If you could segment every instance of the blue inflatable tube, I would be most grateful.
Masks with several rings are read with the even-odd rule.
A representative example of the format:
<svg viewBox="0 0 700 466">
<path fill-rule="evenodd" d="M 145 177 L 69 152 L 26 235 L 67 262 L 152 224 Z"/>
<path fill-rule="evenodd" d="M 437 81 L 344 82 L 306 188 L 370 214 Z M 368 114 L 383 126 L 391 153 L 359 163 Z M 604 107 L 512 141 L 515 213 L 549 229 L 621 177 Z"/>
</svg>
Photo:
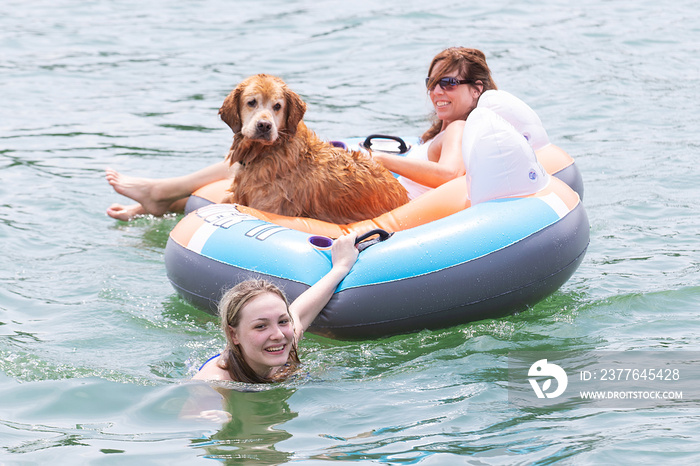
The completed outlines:
<svg viewBox="0 0 700 466">
<path fill-rule="evenodd" d="M 390 238 L 366 248 L 329 303 L 309 329 L 313 333 L 336 339 L 368 339 L 428 329 L 436 329 L 488 318 L 495 318 L 524 310 L 556 291 L 569 279 L 583 259 L 589 242 L 589 225 L 587 215 L 578 195 L 565 184 L 553 178 L 548 188 L 534 196 L 488 201 L 420 226 L 395 232 Z M 226 289 L 249 277 L 265 278 L 279 285 L 292 300 L 323 276 L 331 267 L 330 252 L 310 243 L 313 234 L 267 221 L 236 205 L 214 204 L 201 208 L 185 217 L 171 233 L 165 252 L 165 262 L 169 279 L 180 295 L 199 307 L 214 313 L 219 298 Z"/>
</svg>

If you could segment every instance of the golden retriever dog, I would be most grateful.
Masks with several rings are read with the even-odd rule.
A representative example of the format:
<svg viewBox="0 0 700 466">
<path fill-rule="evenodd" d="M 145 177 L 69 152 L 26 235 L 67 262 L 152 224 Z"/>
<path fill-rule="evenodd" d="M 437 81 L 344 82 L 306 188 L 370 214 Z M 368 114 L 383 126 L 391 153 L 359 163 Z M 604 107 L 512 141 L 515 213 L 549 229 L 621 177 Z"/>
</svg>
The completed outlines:
<svg viewBox="0 0 700 466">
<path fill-rule="evenodd" d="M 385 168 L 361 152 L 349 152 L 321 140 L 301 121 L 307 107 L 298 94 L 289 89 L 282 79 L 259 73 L 244 80 L 228 95 L 219 111 L 220 118 L 234 131 L 234 140 L 228 155 L 228 162 L 240 164 L 231 187 L 231 202 L 268 212 L 289 216 L 313 218 L 339 224 L 349 223 L 378 216 L 408 202 L 406 190 Z"/>
</svg>

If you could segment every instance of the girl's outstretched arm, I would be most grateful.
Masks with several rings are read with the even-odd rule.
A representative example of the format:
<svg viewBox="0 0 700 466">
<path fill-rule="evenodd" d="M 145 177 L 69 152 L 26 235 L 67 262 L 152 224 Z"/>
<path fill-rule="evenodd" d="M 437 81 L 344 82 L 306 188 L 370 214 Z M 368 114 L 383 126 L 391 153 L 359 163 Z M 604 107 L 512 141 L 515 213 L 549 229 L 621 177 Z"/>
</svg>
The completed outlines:
<svg viewBox="0 0 700 466">
<path fill-rule="evenodd" d="M 331 249 L 332 257 L 332 269 L 323 277 L 311 287 L 299 296 L 290 306 L 290 311 L 295 323 L 295 337 L 298 342 L 305 331 L 332 297 L 338 285 L 350 271 L 357 259 L 359 252 L 355 246 L 356 232 L 341 237 L 334 241 Z"/>
</svg>

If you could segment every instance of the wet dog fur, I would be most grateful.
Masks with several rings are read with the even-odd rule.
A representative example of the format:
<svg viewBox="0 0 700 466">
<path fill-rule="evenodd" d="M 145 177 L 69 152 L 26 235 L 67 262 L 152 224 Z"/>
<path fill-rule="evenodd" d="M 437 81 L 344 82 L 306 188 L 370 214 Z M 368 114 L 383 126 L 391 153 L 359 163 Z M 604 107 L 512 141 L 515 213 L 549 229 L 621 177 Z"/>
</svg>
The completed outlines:
<svg viewBox="0 0 700 466">
<path fill-rule="evenodd" d="M 337 224 L 345 224 L 378 216 L 408 202 L 406 190 L 389 172 L 369 156 L 360 152 L 349 152 L 321 140 L 301 121 L 307 108 L 300 96 L 291 90 L 280 78 L 259 73 L 243 81 L 228 95 L 219 111 L 220 118 L 234 131 L 234 140 L 228 155 L 229 163 L 240 163 L 231 187 L 231 202 L 244 205 L 267 212 L 289 216 L 314 218 Z"/>
</svg>

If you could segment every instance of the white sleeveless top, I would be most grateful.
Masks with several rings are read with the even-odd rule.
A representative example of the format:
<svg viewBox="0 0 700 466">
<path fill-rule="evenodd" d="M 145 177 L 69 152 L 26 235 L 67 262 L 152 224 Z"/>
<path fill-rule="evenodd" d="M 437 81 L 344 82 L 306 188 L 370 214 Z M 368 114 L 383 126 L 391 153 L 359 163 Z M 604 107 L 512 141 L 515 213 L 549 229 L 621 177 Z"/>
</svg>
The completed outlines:
<svg viewBox="0 0 700 466">
<path fill-rule="evenodd" d="M 398 180 L 404 187 L 407 190 L 409 199 L 412 200 L 429 191 L 434 189 L 418 183 L 410 179 L 399 175 Z M 428 151 L 433 139 L 432 139 L 427 142 L 413 148 L 405 157 L 418 160 L 428 160 Z"/>
</svg>

